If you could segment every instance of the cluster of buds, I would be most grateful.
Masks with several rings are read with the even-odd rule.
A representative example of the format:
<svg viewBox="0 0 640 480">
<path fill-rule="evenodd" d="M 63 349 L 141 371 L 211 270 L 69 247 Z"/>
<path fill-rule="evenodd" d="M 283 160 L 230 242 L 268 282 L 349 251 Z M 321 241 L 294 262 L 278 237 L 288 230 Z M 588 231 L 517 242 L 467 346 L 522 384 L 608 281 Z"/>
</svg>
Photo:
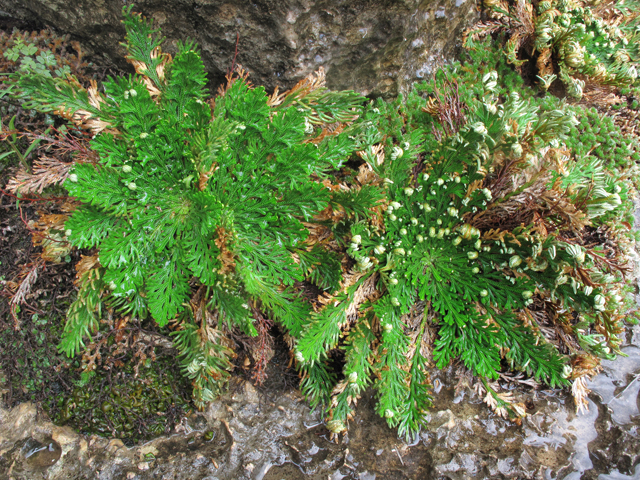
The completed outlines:
<svg viewBox="0 0 640 480">
<path fill-rule="evenodd" d="M 133 88 L 129 90 L 124 92 L 124 97 L 125 99 L 129 99 L 131 97 L 136 97 L 137 95 L 137 91 Z"/>
<path fill-rule="evenodd" d="M 572 244 L 567 246 L 566 250 L 577 263 L 580 264 L 584 263 L 585 259 L 585 251 L 581 246 Z"/>
<path fill-rule="evenodd" d="M 606 307 L 606 299 L 604 295 L 600 294 L 599 294 L 594 297 L 594 309 L 598 311 L 604 311 Z"/>
<path fill-rule="evenodd" d="M 475 238 L 480 236 L 480 231 L 476 228 L 466 223 L 458 227 L 458 231 L 461 235 L 463 239 L 468 240 L 472 238 Z"/>
</svg>

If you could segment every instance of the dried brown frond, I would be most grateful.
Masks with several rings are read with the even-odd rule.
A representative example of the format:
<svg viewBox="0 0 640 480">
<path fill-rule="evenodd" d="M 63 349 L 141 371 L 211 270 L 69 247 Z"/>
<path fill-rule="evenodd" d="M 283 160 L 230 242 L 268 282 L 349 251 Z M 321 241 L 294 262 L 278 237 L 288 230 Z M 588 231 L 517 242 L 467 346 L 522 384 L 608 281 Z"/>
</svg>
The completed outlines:
<svg viewBox="0 0 640 480">
<path fill-rule="evenodd" d="M 222 266 L 218 272 L 223 275 L 234 271 L 236 264 L 233 252 L 229 248 L 229 244 L 232 239 L 232 233 L 226 230 L 222 227 L 218 227 L 216 231 L 216 237 L 214 242 L 220 251 L 219 258 L 222 264 Z"/>
<path fill-rule="evenodd" d="M 544 48 L 540 53 L 536 62 L 538 70 L 538 75 L 542 77 L 548 75 L 553 74 L 552 54 L 552 50 L 549 48 Z"/>
<path fill-rule="evenodd" d="M 562 187 L 562 181 L 559 177 L 549 189 L 548 184 L 551 178 L 549 168 L 560 172 L 564 171 L 567 157 L 564 150 L 556 149 L 548 149 L 543 155 L 530 157 L 525 163 L 523 159 L 510 159 L 504 162 L 493 176 L 487 179 L 487 186 L 491 191 L 495 199 L 486 209 L 475 214 L 465 214 L 465 220 L 475 227 L 484 230 L 495 228 L 507 230 L 523 225 L 535 224 L 538 231 L 545 234 L 556 229 L 554 219 L 559 219 L 576 232 L 590 224 L 587 214 L 575 206 Z"/>
<path fill-rule="evenodd" d="M 18 311 L 17 310 L 18 306 L 26 303 L 26 299 L 37 279 L 39 271 L 44 267 L 44 260 L 38 258 L 34 263 L 23 266 L 22 271 L 20 276 L 24 277 L 15 293 L 10 301 L 10 311 L 14 321 L 14 327 L 17 331 L 19 321 L 17 315 Z"/>
<path fill-rule="evenodd" d="M 483 402 L 491 408 L 494 413 L 503 418 L 509 420 L 515 417 L 515 422 L 518 423 L 526 416 L 526 408 L 524 404 L 520 402 L 516 402 L 513 392 L 499 392 L 500 388 L 497 382 L 492 384 L 488 384 L 488 388 L 485 388 L 483 384 L 479 382 L 475 384 L 475 390 L 479 397 L 483 398 Z"/>
<path fill-rule="evenodd" d="M 444 82 L 443 90 L 441 92 L 435 85 L 433 95 L 427 103 L 427 107 L 423 107 L 422 110 L 436 118 L 438 122 L 443 128 L 446 136 L 451 136 L 457 133 L 467 122 L 466 117 L 464 112 L 466 107 L 459 94 L 458 84 L 456 80 L 447 78 Z M 439 131 L 434 128 L 433 132 L 436 137 L 440 139 L 441 135 Z"/>
<path fill-rule="evenodd" d="M 357 156 L 364 160 L 369 164 L 373 160 L 375 161 L 376 165 L 381 166 L 385 159 L 384 149 L 384 145 L 381 143 L 370 146 L 369 151 L 364 151 L 364 150 L 356 152 Z M 371 166 L 367 164 L 368 170 L 372 170 Z"/>
<path fill-rule="evenodd" d="M 130 56 L 125 56 L 126 60 L 134 66 L 135 72 L 142 76 L 145 86 L 153 98 L 161 94 L 159 89 L 149 77 L 148 65 L 143 62 L 136 60 Z M 162 58 L 161 63 L 156 66 L 155 72 L 158 78 L 158 80 L 162 82 L 164 80 L 165 68 L 167 64 L 171 61 L 171 56 L 161 51 L 160 47 L 156 47 L 150 54 L 151 59 Z"/>
<path fill-rule="evenodd" d="M 586 213 L 580 210 L 574 205 L 570 199 L 565 196 L 563 192 L 558 191 L 556 188 L 561 181 L 559 178 L 554 187 L 541 193 L 540 200 L 546 208 L 547 216 L 557 216 L 561 218 L 566 226 L 578 232 L 591 223 Z"/>
<path fill-rule="evenodd" d="M 156 73 L 160 81 L 164 81 L 165 75 L 165 67 L 172 59 L 171 55 L 166 53 L 162 53 L 160 47 L 156 47 L 152 52 L 150 56 L 154 59 L 160 56 L 162 57 L 162 62 L 156 66 Z"/>
<path fill-rule="evenodd" d="M 254 324 L 258 332 L 258 336 L 250 338 L 247 342 L 254 362 L 254 366 L 252 374 L 252 378 L 258 385 L 262 384 L 267 377 L 266 367 L 268 363 L 273 357 L 275 353 L 273 346 L 274 344 L 273 338 L 270 334 L 269 331 L 273 325 L 272 321 L 264 316 L 255 306 L 252 306 Z"/>
<path fill-rule="evenodd" d="M 535 16 L 532 3 L 526 0 L 517 0 L 515 5 L 513 11 L 520 24 L 518 28 L 520 35 L 528 37 L 535 32 Z"/>
<path fill-rule="evenodd" d="M 100 104 L 105 102 L 101 95 L 99 94 L 98 89 L 97 83 L 93 78 L 90 82 L 90 86 L 87 90 L 89 98 L 89 103 L 96 109 L 100 110 Z"/>
<path fill-rule="evenodd" d="M 356 181 L 361 185 L 379 185 L 383 181 L 379 176 L 368 163 L 363 163 L 358 169 L 358 174 L 356 177 Z M 384 153 L 378 153 L 376 158 L 383 158 L 378 165 L 384 161 Z M 381 147 L 379 151 L 384 151 Z"/>
<path fill-rule="evenodd" d="M 576 408 L 577 413 L 584 413 L 588 412 L 588 395 L 591 391 L 587 387 L 586 380 L 588 379 L 584 376 L 577 378 L 572 382 L 572 387 L 571 392 L 575 402 Z"/>
<path fill-rule="evenodd" d="M 143 76 L 143 82 L 151 97 L 156 97 L 160 95 L 161 91 L 158 89 L 150 78 L 146 76 Z"/>
<path fill-rule="evenodd" d="M 281 104 L 282 104 L 283 101 L 288 92 L 279 93 L 279 88 L 280 87 L 276 86 L 272 94 L 268 97 L 267 104 L 270 107 L 275 107 Z"/>
<path fill-rule="evenodd" d="M 343 264 L 343 278 L 339 288 L 336 293 L 346 293 L 349 288 L 357 283 L 366 273 L 353 270 L 347 270 Z M 330 304 L 336 302 L 334 295 L 325 292 L 320 295 L 317 298 L 318 305 L 313 307 L 318 311 Z M 368 284 L 360 294 L 358 298 L 366 298 L 362 295 L 371 294 L 370 290 L 371 286 L 369 279 L 363 284 Z M 362 286 L 357 289 L 360 290 Z"/>
<path fill-rule="evenodd" d="M 288 105 L 300 100 L 317 90 L 321 89 L 325 87 L 325 72 L 323 67 L 320 67 L 317 71 L 310 74 L 306 77 L 298 82 L 293 88 L 285 92 L 281 95 L 282 99 L 279 104 L 284 103 Z"/>
<path fill-rule="evenodd" d="M 333 234 L 330 228 L 325 226 L 314 223 L 309 223 L 303 222 L 303 224 L 309 232 L 309 236 L 306 242 L 312 245 L 318 243 L 324 243 L 328 241 L 332 238 Z"/>
<path fill-rule="evenodd" d="M 54 110 L 54 114 L 58 115 L 72 122 L 79 127 L 90 130 L 95 135 L 103 131 L 110 133 L 117 134 L 121 133 L 117 129 L 111 128 L 112 124 L 102 119 L 96 118 L 88 111 L 80 109 L 73 113 L 71 109 L 66 109 L 61 105 L 58 109 Z"/>
<path fill-rule="evenodd" d="M 318 144 L 328 137 L 332 136 L 337 135 L 343 131 L 346 126 L 345 123 L 338 122 L 334 122 L 334 123 L 323 126 L 321 133 L 317 136 L 311 139 L 307 139 L 304 143 L 309 143 Z"/>
<path fill-rule="evenodd" d="M 486 22 L 480 22 L 471 28 L 466 30 L 463 35 L 462 44 L 468 47 L 468 40 L 476 41 L 486 36 L 491 35 L 505 28 L 505 24 L 500 20 L 490 20 Z"/>
<path fill-rule="evenodd" d="M 37 220 L 28 222 L 28 227 L 31 232 L 34 246 L 43 248 L 40 255 L 43 260 L 50 262 L 57 263 L 70 253 L 72 247 L 64 236 L 64 224 L 68 220 L 69 216 L 65 214 L 47 214 L 43 212 L 38 212 L 39 216 Z"/>
<path fill-rule="evenodd" d="M 376 289 L 376 284 L 379 276 L 375 274 L 366 279 L 358 288 L 354 293 L 352 297 L 352 301 L 346 312 L 346 316 L 347 320 L 352 322 L 357 318 L 360 305 L 366 301 L 374 301 L 381 297 L 382 294 Z"/>
<path fill-rule="evenodd" d="M 88 275 L 90 271 L 102 268 L 99 260 L 99 256 L 97 253 L 89 256 L 81 255 L 81 260 L 77 262 L 75 266 L 76 272 L 76 279 L 74 283 L 78 287 L 80 287 L 83 279 Z"/>
<path fill-rule="evenodd" d="M 484 180 L 480 179 L 472 182 L 468 185 L 467 191 L 465 197 L 466 198 L 470 197 L 473 193 L 475 191 L 478 189 L 482 188 Z"/>
<path fill-rule="evenodd" d="M 43 156 L 34 161 L 33 168 L 33 173 L 29 173 L 22 168 L 18 172 L 14 178 L 10 179 L 7 185 L 7 190 L 12 193 L 16 194 L 18 192 L 25 194 L 36 192 L 41 194 L 45 188 L 54 185 L 61 184 L 67 177 L 74 164 L 62 162 L 54 157 Z"/>
<path fill-rule="evenodd" d="M 515 235 L 511 232 L 507 230 L 491 229 L 482 233 L 482 239 L 486 241 L 499 241 L 503 243 L 509 242 L 520 246 L 521 244 Z"/>
<path fill-rule="evenodd" d="M 239 63 L 236 67 L 225 75 L 226 84 L 219 86 L 217 92 L 217 96 L 223 97 L 226 93 L 237 80 L 243 80 L 248 88 L 254 88 L 252 84 L 248 79 L 249 73 L 244 70 L 242 66 Z"/>
<path fill-rule="evenodd" d="M 207 185 L 208 181 L 213 174 L 218 169 L 218 165 L 215 161 L 211 166 L 211 168 L 206 172 L 201 172 L 198 179 L 198 188 L 200 191 L 204 191 Z"/>
</svg>

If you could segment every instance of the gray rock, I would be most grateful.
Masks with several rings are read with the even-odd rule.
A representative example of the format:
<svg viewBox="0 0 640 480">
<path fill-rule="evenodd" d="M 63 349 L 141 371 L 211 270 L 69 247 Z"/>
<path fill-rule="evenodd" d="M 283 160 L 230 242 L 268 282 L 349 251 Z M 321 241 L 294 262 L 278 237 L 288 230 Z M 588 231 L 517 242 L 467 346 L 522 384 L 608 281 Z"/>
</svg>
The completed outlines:
<svg viewBox="0 0 640 480">
<path fill-rule="evenodd" d="M 144 0 L 136 3 L 136 10 L 153 19 L 167 38 L 166 49 L 172 54 L 178 41 L 192 38 L 200 45 L 205 66 L 209 72 L 212 86 L 220 84 L 232 63 L 238 38 L 237 61 L 250 73 L 253 84 L 264 85 L 269 91 L 276 87 L 290 88 L 298 81 L 323 66 L 327 73 L 327 86 L 332 89 L 353 89 L 365 95 L 378 96 L 391 96 L 405 90 L 415 81 L 429 76 L 437 66 L 451 58 L 462 31 L 479 17 L 472 0 L 388 0 L 382 1 L 354 0 L 243 0 L 233 1 L 211 0 L 168 0 L 163 2 Z M 119 45 L 124 36 L 124 29 L 120 21 L 123 2 L 112 0 L 0 0 L 0 17 L 38 23 L 53 27 L 60 33 L 70 34 L 90 53 L 101 58 L 100 64 L 110 64 L 120 69 L 130 69 L 123 59 L 124 49 Z"/>
</svg>

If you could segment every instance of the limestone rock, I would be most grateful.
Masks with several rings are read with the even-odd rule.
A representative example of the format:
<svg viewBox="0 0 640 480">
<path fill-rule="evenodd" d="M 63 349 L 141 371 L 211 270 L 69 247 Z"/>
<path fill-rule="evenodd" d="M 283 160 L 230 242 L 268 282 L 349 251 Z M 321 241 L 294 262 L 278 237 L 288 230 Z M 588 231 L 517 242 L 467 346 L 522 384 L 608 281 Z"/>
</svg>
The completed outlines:
<svg viewBox="0 0 640 480">
<path fill-rule="evenodd" d="M 250 73 L 252 82 L 271 90 L 276 86 L 289 89 L 299 80 L 322 66 L 327 71 L 327 85 L 333 89 L 352 89 L 370 96 L 391 96 L 409 87 L 414 81 L 428 76 L 438 65 L 451 58 L 462 31 L 477 18 L 478 14 L 473 0 L 277 0 L 169 0 L 161 2 L 143 0 L 136 2 L 136 10 L 153 19 L 167 38 L 167 50 L 172 53 L 178 41 L 192 38 L 200 45 L 204 62 L 214 87 L 221 83 L 234 58 L 237 38 L 237 61 Z M 0 0 L 0 17 L 50 26 L 80 42 L 87 51 L 98 57 L 101 64 L 111 64 L 120 69 L 130 69 L 123 60 L 124 49 L 119 45 L 125 35 L 121 17 L 122 2 L 113 0 Z"/>
</svg>

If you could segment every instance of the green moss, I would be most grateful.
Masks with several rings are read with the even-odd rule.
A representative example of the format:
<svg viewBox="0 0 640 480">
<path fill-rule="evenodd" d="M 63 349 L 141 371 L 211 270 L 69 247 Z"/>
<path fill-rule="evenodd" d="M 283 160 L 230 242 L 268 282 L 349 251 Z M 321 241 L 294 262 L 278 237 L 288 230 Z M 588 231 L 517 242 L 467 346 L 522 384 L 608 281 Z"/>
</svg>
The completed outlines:
<svg viewBox="0 0 640 480">
<path fill-rule="evenodd" d="M 190 407 L 190 386 L 174 367 L 172 357 L 163 357 L 142 368 L 136 373 L 131 362 L 123 368 L 108 372 L 104 370 L 83 375 L 77 382 L 70 395 L 63 400 L 59 400 L 53 418 L 55 423 L 69 425 L 78 430 L 86 433 L 121 437 L 130 443 L 148 439 L 159 434 L 168 433 Z"/>
</svg>

